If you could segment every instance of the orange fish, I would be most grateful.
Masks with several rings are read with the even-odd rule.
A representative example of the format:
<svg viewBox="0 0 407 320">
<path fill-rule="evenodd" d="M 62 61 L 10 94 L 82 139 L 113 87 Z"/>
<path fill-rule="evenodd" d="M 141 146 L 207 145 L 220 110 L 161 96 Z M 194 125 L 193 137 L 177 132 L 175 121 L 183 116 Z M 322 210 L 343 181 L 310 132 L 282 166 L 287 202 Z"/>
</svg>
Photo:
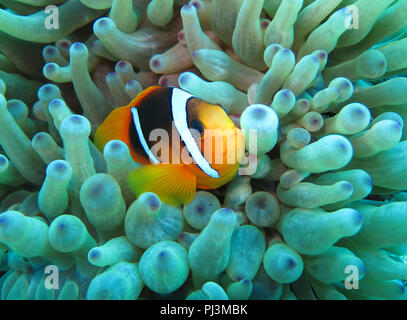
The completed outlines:
<svg viewBox="0 0 407 320">
<path fill-rule="evenodd" d="M 172 205 L 178 205 L 191 202 L 195 195 L 196 189 L 216 189 L 233 179 L 237 172 L 244 153 L 244 139 L 241 132 L 230 119 L 226 111 L 222 106 L 211 104 L 193 96 L 184 90 L 171 87 L 152 86 L 142 92 L 126 106 L 113 110 L 96 131 L 94 141 L 97 147 L 102 150 L 106 143 L 112 140 L 120 140 L 126 143 L 134 160 L 145 165 L 129 173 L 128 179 L 129 186 L 137 196 L 145 192 L 153 192 L 159 196 L 162 201 Z"/>
</svg>

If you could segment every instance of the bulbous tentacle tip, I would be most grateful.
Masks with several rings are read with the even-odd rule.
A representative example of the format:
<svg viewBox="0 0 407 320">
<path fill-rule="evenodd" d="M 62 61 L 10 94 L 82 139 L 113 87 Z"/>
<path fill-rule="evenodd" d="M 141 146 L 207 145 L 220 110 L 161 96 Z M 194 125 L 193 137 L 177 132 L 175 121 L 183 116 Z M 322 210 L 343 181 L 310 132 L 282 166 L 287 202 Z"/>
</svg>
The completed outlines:
<svg viewBox="0 0 407 320">
<path fill-rule="evenodd" d="M 0 228 L 5 228 L 7 224 L 7 216 L 4 215 L 0 215 Z"/>
<path fill-rule="evenodd" d="M 108 142 L 105 147 L 106 151 L 115 152 L 122 150 L 124 146 L 124 143 L 122 141 L 118 140 L 112 140 Z"/>
<path fill-rule="evenodd" d="M 102 253 L 102 250 L 99 248 L 94 248 L 89 251 L 89 258 L 92 260 L 96 260 L 101 257 Z"/>
<path fill-rule="evenodd" d="M 112 19 L 104 17 L 95 21 L 94 26 L 94 30 L 95 34 L 103 34 L 104 31 L 107 31 L 112 28 L 115 28 L 116 26 L 115 22 Z"/>
<path fill-rule="evenodd" d="M 230 208 L 223 208 L 218 211 L 222 214 L 229 215 L 230 215 L 235 212 L 234 211 L 234 210 Z"/>
<path fill-rule="evenodd" d="M 59 66 L 55 63 L 51 62 L 52 63 L 48 63 L 44 65 L 43 71 L 44 75 L 51 73 L 55 73 Z"/>
<path fill-rule="evenodd" d="M 341 182 L 341 188 L 346 191 L 352 191 L 353 189 L 353 185 L 351 183 L 347 182 L 343 182 L 342 184 Z"/>
<path fill-rule="evenodd" d="M 363 221 L 363 217 L 362 216 L 359 212 L 355 211 L 354 218 L 354 224 L 357 225 L 361 225 Z"/>
<path fill-rule="evenodd" d="M 252 116 L 253 114 L 254 118 L 258 119 L 262 119 L 266 115 L 266 111 L 264 107 L 259 105 L 255 107 L 254 107 L 252 111 Z"/>
<path fill-rule="evenodd" d="M 62 40 L 58 40 L 57 43 L 61 48 L 67 49 L 72 45 L 71 41 L 70 41 L 66 39 L 60 39 Z"/>
<path fill-rule="evenodd" d="M 56 110 L 63 107 L 66 104 L 62 101 L 64 100 L 58 99 L 54 99 L 52 100 L 51 100 L 49 104 L 49 108 L 55 109 Z"/>
<path fill-rule="evenodd" d="M 84 43 L 80 42 L 74 42 L 70 47 L 69 52 L 71 60 L 71 61 L 75 62 L 76 61 L 72 59 L 84 59 L 88 57 L 88 49 L 86 45 Z"/>
<path fill-rule="evenodd" d="M 192 11 L 196 11 L 197 7 L 195 2 L 195 4 L 190 2 L 182 6 L 181 11 L 181 15 L 188 12 L 188 13 Z"/>
<path fill-rule="evenodd" d="M 154 56 L 150 61 L 150 67 L 152 67 L 156 68 L 160 66 L 161 64 L 161 62 L 158 55 Z"/>
<path fill-rule="evenodd" d="M 106 80 L 108 80 L 114 77 L 116 77 L 117 73 L 113 71 L 109 72 L 106 74 Z"/>
<path fill-rule="evenodd" d="M 167 259 L 167 258 L 169 254 L 168 250 L 161 250 L 158 254 L 158 258 L 159 260 L 163 260 Z"/>
<path fill-rule="evenodd" d="M 63 120 L 60 125 L 60 132 L 63 138 L 74 137 L 87 137 L 90 135 L 91 131 L 91 126 L 89 121 L 86 117 L 79 115 L 70 115 Z"/>
<path fill-rule="evenodd" d="M 152 212 L 153 211 L 157 211 L 160 207 L 161 203 L 160 199 L 155 195 L 153 194 L 149 196 L 148 201 L 149 206 Z"/>
<path fill-rule="evenodd" d="M 51 169 L 49 170 L 54 170 L 59 173 L 62 173 L 66 171 L 70 170 L 70 166 L 69 165 L 66 161 L 62 160 L 54 160 L 48 167 Z"/>
<path fill-rule="evenodd" d="M 187 73 L 182 73 L 178 79 L 179 84 L 182 85 L 186 84 L 188 80 L 188 76 Z"/>
<path fill-rule="evenodd" d="M 6 156 L 2 155 L 0 155 L 0 167 L 2 167 L 8 164 L 8 158 L 7 160 Z"/>
<path fill-rule="evenodd" d="M 99 195 L 103 192 L 105 188 L 103 184 L 104 183 L 97 183 L 93 185 L 91 191 L 94 196 L 98 196 Z"/>
<path fill-rule="evenodd" d="M 285 262 L 286 267 L 288 270 L 291 269 L 295 268 L 297 264 L 295 260 L 291 258 L 287 258 Z"/>
<path fill-rule="evenodd" d="M 97 20 L 96 20 L 93 26 L 93 30 L 95 34 L 98 38 L 102 40 L 107 39 L 113 35 L 114 33 L 119 31 L 115 23 L 112 19 L 108 18 L 101 18 Z"/>
<path fill-rule="evenodd" d="M 121 60 L 115 65 L 119 68 L 122 69 L 126 68 L 130 65 L 131 65 L 128 61 L 122 60 Z"/>
<path fill-rule="evenodd" d="M 38 93 L 39 97 L 39 98 L 43 95 L 45 96 L 51 93 L 53 93 L 51 92 L 57 88 L 54 87 L 56 86 L 51 84 L 47 84 L 43 86 L 39 89 Z"/>
</svg>

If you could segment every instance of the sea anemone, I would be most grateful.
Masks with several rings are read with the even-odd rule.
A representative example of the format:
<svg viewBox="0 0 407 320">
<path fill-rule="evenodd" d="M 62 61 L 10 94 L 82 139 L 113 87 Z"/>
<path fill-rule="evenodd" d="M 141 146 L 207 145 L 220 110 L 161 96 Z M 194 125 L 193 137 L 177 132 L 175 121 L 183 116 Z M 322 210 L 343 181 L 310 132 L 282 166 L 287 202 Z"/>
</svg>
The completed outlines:
<svg viewBox="0 0 407 320">
<path fill-rule="evenodd" d="M 407 133 L 404 119 L 407 115 L 407 0 L 0 0 L 0 299 L 254 299 L 404 299 L 407 276 Z M 133 160 L 128 146 L 122 141 L 112 139 L 101 151 L 92 143 L 95 131 L 113 109 L 126 105 L 151 84 L 178 87 L 208 102 L 224 106 L 245 135 L 246 156 L 237 176 L 227 185 L 214 190 L 198 191 L 191 203 L 176 207 L 166 204 L 155 193 L 147 192 L 136 198 L 127 182 L 128 175 L 142 165 Z"/>
</svg>

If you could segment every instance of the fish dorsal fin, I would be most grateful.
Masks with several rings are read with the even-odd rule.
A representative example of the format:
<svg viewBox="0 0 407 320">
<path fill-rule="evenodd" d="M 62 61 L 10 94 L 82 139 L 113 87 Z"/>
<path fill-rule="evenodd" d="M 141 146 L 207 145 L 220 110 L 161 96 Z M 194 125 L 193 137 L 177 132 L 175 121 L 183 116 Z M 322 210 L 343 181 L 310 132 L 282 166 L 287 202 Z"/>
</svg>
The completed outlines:
<svg viewBox="0 0 407 320">
<path fill-rule="evenodd" d="M 154 91 L 159 89 L 163 89 L 163 87 L 159 86 L 150 86 L 138 94 L 128 105 L 128 107 L 135 107 L 137 108 L 141 104 L 143 99 L 144 99 Z"/>
<path fill-rule="evenodd" d="M 97 148 L 102 151 L 106 143 L 112 140 L 121 140 L 130 146 L 129 128 L 132 118 L 130 107 L 126 106 L 127 107 L 121 107 L 113 110 L 104 121 L 97 129 L 94 136 L 94 142 Z"/>
<path fill-rule="evenodd" d="M 195 196 L 196 188 L 196 177 L 191 174 L 182 164 L 152 164 L 150 165 L 146 165 L 131 172 L 128 177 L 128 183 L 130 187 L 137 196 L 139 196 L 143 193 L 150 192 L 157 194 L 162 201 L 170 205 L 176 206 L 191 202 Z"/>
</svg>

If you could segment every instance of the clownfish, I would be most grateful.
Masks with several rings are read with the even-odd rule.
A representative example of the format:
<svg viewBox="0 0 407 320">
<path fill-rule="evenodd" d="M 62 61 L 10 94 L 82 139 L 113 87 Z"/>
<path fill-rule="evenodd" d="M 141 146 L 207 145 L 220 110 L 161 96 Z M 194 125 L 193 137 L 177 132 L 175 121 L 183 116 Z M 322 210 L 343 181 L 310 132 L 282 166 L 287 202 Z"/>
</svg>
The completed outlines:
<svg viewBox="0 0 407 320">
<path fill-rule="evenodd" d="M 178 88 L 173 87 L 151 86 L 140 93 L 128 105 L 113 110 L 95 132 L 94 141 L 97 148 L 102 151 L 106 143 L 112 140 L 120 140 L 128 145 L 132 159 L 144 165 L 128 174 L 128 184 L 137 197 L 146 192 L 152 192 L 158 195 L 163 202 L 175 206 L 192 202 L 197 189 L 215 189 L 225 184 L 234 178 L 237 173 L 240 162 L 244 154 L 244 139 L 242 133 L 233 123 L 224 107 L 206 102 Z"/>
</svg>

